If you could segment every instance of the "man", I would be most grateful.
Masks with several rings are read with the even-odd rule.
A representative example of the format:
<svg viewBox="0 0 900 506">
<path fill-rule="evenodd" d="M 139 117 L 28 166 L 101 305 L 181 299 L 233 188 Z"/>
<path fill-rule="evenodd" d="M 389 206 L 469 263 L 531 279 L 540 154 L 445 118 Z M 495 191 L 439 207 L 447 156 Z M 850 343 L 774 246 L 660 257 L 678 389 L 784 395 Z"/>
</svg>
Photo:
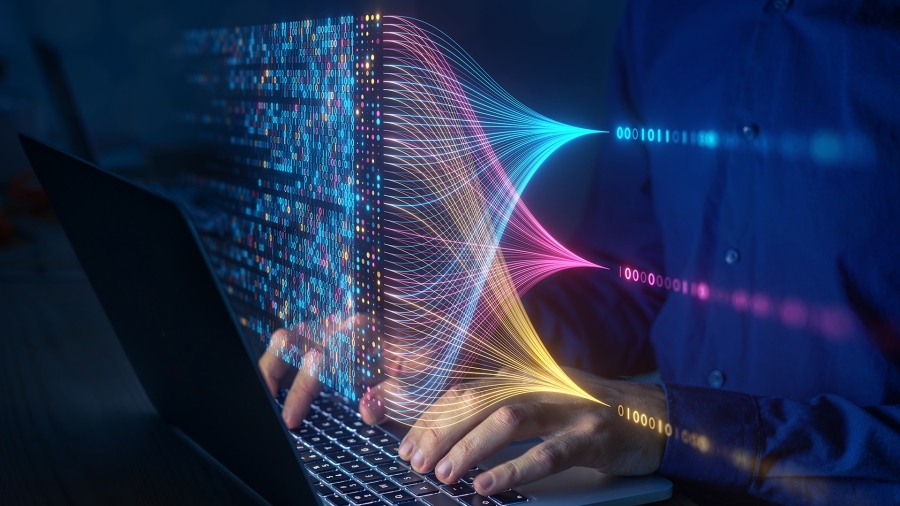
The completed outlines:
<svg viewBox="0 0 900 506">
<path fill-rule="evenodd" d="M 559 273 L 537 286 L 524 300 L 541 336 L 559 363 L 581 369 L 570 374 L 585 390 L 611 407 L 550 395 L 515 398 L 465 422 L 442 429 L 423 423 L 403 440 L 399 452 L 419 472 L 432 471 L 447 484 L 511 440 L 539 436 L 545 440 L 523 456 L 480 475 L 474 482 L 478 493 L 489 495 L 577 465 L 625 476 L 657 472 L 672 479 L 698 501 L 842 504 L 900 504 L 900 267 L 900 100 L 900 7 L 888 1 L 758 0 L 741 2 L 636 0 L 629 5 L 617 41 L 609 106 L 611 120 L 629 129 L 628 140 L 609 139 L 573 250 L 591 262 L 628 270 L 629 280 L 600 272 Z M 308 374 L 297 375 L 283 413 L 288 426 L 298 425 L 318 387 Z M 273 391 L 294 377 L 276 358 L 266 355 L 262 367 Z M 385 418 L 378 388 L 359 406 L 367 423 Z M 605 379 L 648 372 L 658 368 L 664 386 Z M 459 385 L 439 403 L 467 397 L 467 385 Z M 637 141 L 629 134 L 644 130 L 660 132 Z M 665 283 L 647 282 L 650 273 Z"/>
</svg>

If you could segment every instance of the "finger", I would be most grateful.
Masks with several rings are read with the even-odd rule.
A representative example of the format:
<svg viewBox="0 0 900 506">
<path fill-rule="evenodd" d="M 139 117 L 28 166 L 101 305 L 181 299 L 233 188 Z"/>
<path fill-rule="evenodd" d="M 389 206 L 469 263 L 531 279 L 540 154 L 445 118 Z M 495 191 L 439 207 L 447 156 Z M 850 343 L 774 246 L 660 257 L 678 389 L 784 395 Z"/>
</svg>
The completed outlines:
<svg viewBox="0 0 900 506">
<path fill-rule="evenodd" d="M 538 480 L 579 464 L 589 456 L 584 455 L 585 448 L 589 448 L 579 436 L 566 435 L 553 438 L 537 445 L 518 458 L 497 466 L 490 470 L 479 475 L 474 481 L 474 485 L 477 492 L 482 495 L 487 496 Z"/>
<path fill-rule="evenodd" d="M 532 404 L 514 404 L 502 406 L 491 414 L 470 432 L 464 435 L 435 466 L 435 472 L 438 479 L 445 483 L 454 483 L 481 461 L 508 445 L 513 440 L 530 438 L 550 433 L 556 427 L 553 419 L 545 413 L 544 404 L 536 403 Z"/>
<path fill-rule="evenodd" d="M 301 368 L 296 376 L 285 400 L 282 412 L 282 417 L 288 428 L 292 429 L 298 427 L 307 413 L 312 402 L 318 395 L 321 390 L 321 385 L 318 379 L 318 370 L 322 362 L 322 353 L 316 350 L 311 350 L 304 355 L 301 364 Z"/>
<path fill-rule="evenodd" d="M 288 339 L 288 332 L 284 329 L 279 329 L 272 334 L 269 345 L 266 352 L 260 357 L 258 365 L 262 376 L 270 393 L 275 396 L 279 390 L 291 384 L 298 370 L 286 362 L 281 355 L 281 351 Z"/>
<path fill-rule="evenodd" d="M 383 423 L 387 421 L 391 411 L 386 401 L 389 396 L 398 394 L 399 390 L 396 380 L 388 379 L 371 388 L 367 388 L 365 393 L 360 400 L 359 410 L 364 422 L 371 425 L 375 425 Z"/>
<path fill-rule="evenodd" d="M 471 409 L 478 405 L 478 384 L 458 385 L 449 390 L 421 415 L 401 443 L 398 453 L 401 458 L 408 461 L 416 472 L 429 472 L 434 466 L 462 437 L 485 419 L 491 413 L 489 409 L 476 410 Z M 473 414 L 464 418 L 455 423 L 448 425 L 443 421 L 447 418 L 443 415 L 449 411 L 456 412 L 471 410 Z"/>
<path fill-rule="evenodd" d="M 397 399 L 401 393 L 399 382 L 395 379 L 405 371 L 403 358 L 393 360 L 386 360 L 382 365 L 389 378 L 372 387 L 365 387 L 365 391 L 360 401 L 360 413 L 364 422 L 374 425 L 386 422 L 392 412 L 390 399 Z M 385 355 L 390 355 L 390 343 L 385 342 Z"/>
</svg>

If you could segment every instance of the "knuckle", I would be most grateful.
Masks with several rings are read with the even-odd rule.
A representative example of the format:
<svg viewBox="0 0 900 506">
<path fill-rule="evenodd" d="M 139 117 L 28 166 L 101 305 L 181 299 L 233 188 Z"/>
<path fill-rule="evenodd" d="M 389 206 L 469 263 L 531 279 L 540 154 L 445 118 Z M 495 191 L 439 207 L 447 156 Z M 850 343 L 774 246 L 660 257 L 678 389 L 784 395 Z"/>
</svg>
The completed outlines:
<svg viewBox="0 0 900 506">
<path fill-rule="evenodd" d="M 457 383 L 453 385 L 447 390 L 447 394 L 450 396 L 457 396 L 461 394 L 462 392 L 466 390 L 463 385 L 462 383 Z"/>
<path fill-rule="evenodd" d="M 471 437 L 465 437 L 457 443 L 454 449 L 454 453 L 456 453 L 458 458 L 466 458 L 475 455 L 479 448 L 479 446 L 473 441 Z"/>
<path fill-rule="evenodd" d="M 443 439 L 443 435 L 442 431 L 438 428 L 429 428 L 424 431 L 420 439 L 420 443 L 427 447 L 434 448 L 441 444 Z"/>
<path fill-rule="evenodd" d="M 470 384 L 462 383 L 458 383 L 448 389 L 444 396 L 444 401 L 460 406 L 471 407 L 476 405 L 477 401 L 477 395 L 476 391 L 472 389 Z"/>
<path fill-rule="evenodd" d="M 516 428 L 524 422 L 526 418 L 525 410 L 521 407 L 517 405 L 506 405 L 508 406 L 503 406 L 496 411 L 494 416 L 497 423 L 506 428 Z"/>
<path fill-rule="evenodd" d="M 465 389 L 461 394 L 459 398 L 462 405 L 468 407 L 472 407 L 476 406 L 477 402 L 477 395 L 474 390 L 469 389 Z"/>
<path fill-rule="evenodd" d="M 562 449 L 554 445 L 542 445 L 535 448 L 532 459 L 536 469 L 543 473 L 550 473 L 557 469 L 561 464 L 563 459 L 563 453 Z"/>
<path fill-rule="evenodd" d="M 524 475 L 523 471 L 520 466 L 517 462 L 513 461 L 508 463 L 504 466 L 503 473 L 501 474 L 505 474 L 506 480 L 503 482 L 514 486 L 520 484 Z"/>
<path fill-rule="evenodd" d="M 272 333 L 270 341 L 270 346 L 282 346 L 288 335 L 287 331 L 283 328 L 280 328 Z"/>
</svg>

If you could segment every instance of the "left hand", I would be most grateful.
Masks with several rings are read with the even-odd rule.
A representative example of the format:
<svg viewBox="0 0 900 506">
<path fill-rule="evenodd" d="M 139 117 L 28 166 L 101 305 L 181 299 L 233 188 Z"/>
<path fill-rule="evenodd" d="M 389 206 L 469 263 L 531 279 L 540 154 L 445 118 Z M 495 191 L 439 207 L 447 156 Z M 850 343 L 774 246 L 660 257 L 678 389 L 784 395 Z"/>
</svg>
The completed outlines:
<svg viewBox="0 0 900 506">
<path fill-rule="evenodd" d="M 400 457 L 409 461 L 416 472 L 425 473 L 434 469 L 438 479 L 447 484 L 454 483 L 482 460 L 514 441 L 540 437 L 545 440 L 518 458 L 495 467 L 477 477 L 473 483 L 477 492 L 486 496 L 529 483 L 574 466 L 591 467 L 610 475 L 642 475 L 654 473 L 661 464 L 666 442 L 664 435 L 619 416 L 617 408 L 620 404 L 662 421 L 667 418 L 666 396 L 660 386 L 608 380 L 575 370 L 566 370 L 567 374 L 583 389 L 609 406 L 562 394 L 539 393 L 515 397 L 450 426 L 442 426 L 436 412 L 451 403 L 459 409 L 459 402 L 472 402 L 472 385 L 461 384 L 450 390 L 421 416 L 402 442 L 398 452 Z"/>
</svg>

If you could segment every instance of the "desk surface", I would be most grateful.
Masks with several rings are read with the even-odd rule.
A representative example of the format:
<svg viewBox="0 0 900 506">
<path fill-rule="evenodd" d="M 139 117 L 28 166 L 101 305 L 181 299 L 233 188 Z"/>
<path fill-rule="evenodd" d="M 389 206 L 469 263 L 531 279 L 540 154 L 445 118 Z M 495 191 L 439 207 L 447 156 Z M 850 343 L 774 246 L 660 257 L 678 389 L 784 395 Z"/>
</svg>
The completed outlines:
<svg viewBox="0 0 900 506">
<path fill-rule="evenodd" d="M 42 257 L 5 262 L 0 255 L 0 504 L 65 504 L 80 505 L 109 504 L 150 505 L 165 504 L 216 505 L 257 504 L 235 481 L 188 446 L 159 417 L 144 392 L 86 278 L 82 274 L 60 228 L 44 222 L 19 222 L 19 228 L 26 228 Z M 685 504 L 672 500 L 659 504 Z"/>
</svg>

